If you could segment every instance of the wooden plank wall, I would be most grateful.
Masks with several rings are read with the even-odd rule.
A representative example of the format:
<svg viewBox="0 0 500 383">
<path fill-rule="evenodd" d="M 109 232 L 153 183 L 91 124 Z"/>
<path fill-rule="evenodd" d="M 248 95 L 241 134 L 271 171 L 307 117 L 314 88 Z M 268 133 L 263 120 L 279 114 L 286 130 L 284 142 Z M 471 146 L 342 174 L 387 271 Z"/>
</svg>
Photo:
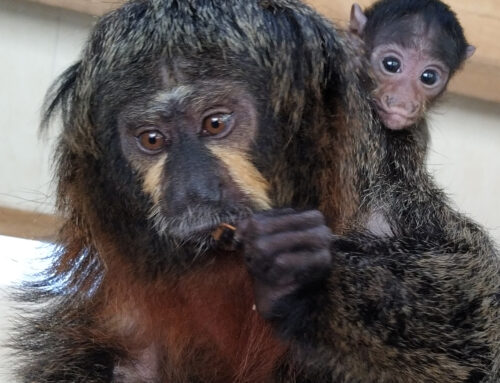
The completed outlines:
<svg viewBox="0 0 500 383">
<path fill-rule="evenodd" d="M 500 0 L 444 0 L 456 13 L 465 31 L 468 41 L 477 47 L 475 54 L 466 64 L 463 70 L 456 75 L 450 83 L 449 90 L 455 93 L 478 98 L 489 101 L 500 102 Z M 309 3 L 329 18 L 345 26 L 353 0 L 308 0 Z M 356 0 L 363 8 L 375 2 L 373 0 Z"/>
<path fill-rule="evenodd" d="M 47 5 L 52 6 L 59 7 L 75 11 L 92 15 L 99 16 L 118 7 L 121 4 L 125 2 L 122 0 L 28 0 L 30 1 Z"/>
<path fill-rule="evenodd" d="M 450 90 L 458 94 L 475 97 L 489 101 L 500 102 L 500 0 L 476 0 L 472 1 L 456 0 L 447 0 L 448 4 L 456 11 L 465 29 L 469 40 L 478 48 L 474 56 L 463 71 L 456 76 L 450 84 Z M 29 0 L 35 2 L 69 9 L 94 15 L 100 15 L 118 6 L 124 0 Z M 307 2 L 331 19 L 345 25 L 352 4 L 352 0 L 307 0 Z M 373 0 L 358 0 L 362 7 L 371 4 Z"/>
<path fill-rule="evenodd" d="M 45 241 L 50 241 L 54 239 L 60 227 L 61 221 L 56 217 L 52 215 L 35 212 L 26 211 L 10 208 L 0 207 L 0 235 L 4 235 L 29 239 Z"/>
</svg>

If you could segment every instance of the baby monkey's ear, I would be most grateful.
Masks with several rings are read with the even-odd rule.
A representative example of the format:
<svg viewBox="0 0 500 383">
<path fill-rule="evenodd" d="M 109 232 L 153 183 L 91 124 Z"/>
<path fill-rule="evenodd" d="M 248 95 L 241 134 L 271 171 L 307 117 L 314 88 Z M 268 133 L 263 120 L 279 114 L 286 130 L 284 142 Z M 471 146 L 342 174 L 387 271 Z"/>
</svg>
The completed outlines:
<svg viewBox="0 0 500 383">
<path fill-rule="evenodd" d="M 466 59 L 470 59 L 468 58 L 472 57 L 476 50 L 476 47 L 472 45 L 468 45 L 466 49 Z"/>
<path fill-rule="evenodd" d="M 367 20 L 367 18 L 363 12 L 359 4 L 355 3 L 352 5 L 350 17 L 349 30 L 360 37 L 363 33 Z"/>
</svg>

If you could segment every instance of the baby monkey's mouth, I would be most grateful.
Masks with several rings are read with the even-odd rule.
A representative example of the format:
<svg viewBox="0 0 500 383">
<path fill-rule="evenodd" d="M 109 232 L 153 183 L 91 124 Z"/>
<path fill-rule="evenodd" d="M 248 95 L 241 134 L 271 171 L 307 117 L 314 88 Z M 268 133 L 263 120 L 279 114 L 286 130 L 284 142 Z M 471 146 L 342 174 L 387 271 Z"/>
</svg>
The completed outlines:
<svg viewBox="0 0 500 383">
<path fill-rule="evenodd" d="M 412 125 L 416 122 L 415 118 L 407 115 L 404 112 L 388 110 L 381 107 L 377 107 L 377 111 L 381 120 L 387 128 L 394 130 L 398 130 L 403 129 Z"/>
</svg>

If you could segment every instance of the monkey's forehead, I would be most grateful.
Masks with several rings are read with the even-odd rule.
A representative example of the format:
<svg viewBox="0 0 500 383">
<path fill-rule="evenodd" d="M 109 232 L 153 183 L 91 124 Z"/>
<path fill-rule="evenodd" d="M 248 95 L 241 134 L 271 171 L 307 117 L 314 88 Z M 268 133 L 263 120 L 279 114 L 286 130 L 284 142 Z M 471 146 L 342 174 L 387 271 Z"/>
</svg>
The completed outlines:
<svg viewBox="0 0 500 383">
<path fill-rule="evenodd" d="M 251 68 L 267 71 L 275 78 L 282 78 L 284 82 L 292 76 L 308 82 L 321 78 L 312 73 L 310 68 L 321 69 L 322 65 L 316 65 L 326 60 L 322 42 L 326 39 L 336 40 L 335 30 L 311 9 L 296 1 L 284 0 L 265 1 L 257 0 L 235 0 L 222 4 L 200 0 L 151 0 L 147 1 L 132 1 L 101 19 L 96 25 L 83 56 L 83 63 L 93 75 L 115 73 L 134 64 L 146 64 L 160 59 L 167 60 L 182 57 L 199 61 L 204 60 L 228 64 L 237 70 L 245 71 Z M 297 56 L 303 60 L 303 64 L 297 65 Z"/>
<path fill-rule="evenodd" d="M 328 22 L 310 8 L 298 1 L 292 0 L 234 0 L 223 3 L 203 0 L 135 0 L 103 17 L 95 26 L 77 69 L 73 93 L 78 95 L 79 115 L 88 114 L 83 108 L 100 108 L 95 99 L 98 93 L 113 93 L 117 89 L 124 89 L 132 93 L 141 92 L 137 79 L 146 84 L 157 81 L 158 63 L 169 64 L 180 58 L 189 63 L 183 70 L 205 78 L 229 74 L 250 83 L 256 82 L 255 77 L 265 78 L 271 94 L 265 96 L 271 100 L 271 106 L 277 114 L 290 115 L 292 120 L 299 121 L 306 100 L 321 94 L 326 84 L 325 78 L 332 77 L 333 60 L 349 61 L 345 57 L 347 50 L 342 34 Z"/>
<path fill-rule="evenodd" d="M 408 5 L 408 10 L 401 13 L 387 14 L 374 11 L 370 12 L 365 32 L 367 40 L 372 47 L 387 43 L 394 43 L 406 48 L 419 49 L 426 44 L 432 52 L 433 56 L 443 62 L 453 71 L 458 68 L 465 58 L 467 43 L 461 26 L 452 11 L 447 9 L 444 16 L 439 12 L 433 9 L 425 9 L 422 5 L 412 10 Z"/>
</svg>

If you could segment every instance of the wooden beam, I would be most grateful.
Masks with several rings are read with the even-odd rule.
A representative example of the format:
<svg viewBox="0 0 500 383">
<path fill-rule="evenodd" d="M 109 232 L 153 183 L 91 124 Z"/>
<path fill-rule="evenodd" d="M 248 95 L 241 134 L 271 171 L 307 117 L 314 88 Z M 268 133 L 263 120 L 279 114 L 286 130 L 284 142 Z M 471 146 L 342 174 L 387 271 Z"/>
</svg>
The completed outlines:
<svg viewBox="0 0 500 383">
<path fill-rule="evenodd" d="M 45 241 L 53 241 L 57 234 L 61 224 L 61 220 L 55 216 L 47 214 L 27 211 L 4 207 L 0 207 L 0 234 L 2 235 Z"/>
<path fill-rule="evenodd" d="M 71 10 L 82 13 L 91 14 L 89 15 L 99 16 L 116 8 L 125 2 L 122 0 L 29 0 L 29 1 L 46 5 L 63 8 Z"/>
<path fill-rule="evenodd" d="M 466 64 L 464 68 L 453 77 L 449 84 L 449 91 L 461 95 L 473 97 L 487 101 L 492 101 L 500 104 L 500 62 L 497 64 L 489 64 L 472 59 Z"/>
<path fill-rule="evenodd" d="M 465 30 L 469 41 L 478 48 L 475 54 L 466 64 L 464 69 L 450 83 L 449 90 L 455 93 L 500 103 L 500 39 L 497 34 L 500 29 L 500 0 L 477 0 L 473 1 L 455 0 L 445 0 L 457 14 Z M 61 7 L 93 15 L 100 15 L 117 7 L 125 1 L 121 0 L 29 0 L 34 2 Z M 342 27 L 346 26 L 353 0 L 305 0 L 312 6 Z M 355 0 L 364 7 L 371 4 L 374 0 Z"/>
<path fill-rule="evenodd" d="M 477 47 L 475 54 L 465 65 L 462 71 L 453 78 L 449 85 L 449 90 L 454 93 L 500 103 L 500 37 L 498 33 L 500 29 L 500 0 L 477 0 L 473 1 L 453 0 L 444 0 L 456 13 L 465 31 L 468 41 Z M 307 0 L 308 3 L 342 27 L 346 27 L 353 0 Z M 372 4 L 374 0 L 356 0 L 363 8 Z"/>
</svg>

